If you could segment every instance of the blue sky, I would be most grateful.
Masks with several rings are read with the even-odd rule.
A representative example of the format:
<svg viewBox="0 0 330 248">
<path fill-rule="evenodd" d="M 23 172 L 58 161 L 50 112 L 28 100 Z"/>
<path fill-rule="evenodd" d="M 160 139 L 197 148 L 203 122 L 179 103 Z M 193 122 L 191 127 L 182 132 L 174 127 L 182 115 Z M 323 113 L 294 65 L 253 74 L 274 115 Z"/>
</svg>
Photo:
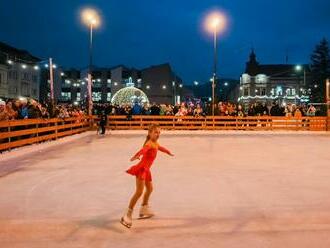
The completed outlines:
<svg viewBox="0 0 330 248">
<path fill-rule="evenodd" d="M 202 30 L 202 23 L 205 13 L 215 8 L 219 8 L 225 11 L 229 17 L 230 23 L 226 32 L 219 37 L 219 72 L 221 77 L 227 77 L 238 78 L 244 67 L 252 46 L 255 48 L 259 61 L 263 63 L 284 63 L 287 49 L 290 63 L 308 63 L 310 55 L 315 46 L 323 37 L 330 38 L 330 0 L 279 0 L 275 1 L 267 0 L 206 0 L 202 1 L 198 0 L 141 0 L 137 1 L 129 0 L 116 1 L 108 0 L 75 1 L 61 0 L 46 1 L 32 0 L 26 1 L 20 0 L 0 0 L 0 40 L 16 47 L 25 49 L 42 58 L 53 57 L 58 64 L 68 67 L 84 67 L 88 61 L 87 29 L 79 21 L 79 10 L 85 6 L 94 6 L 102 12 L 103 25 L 95 34 L 94 63 L 99 66 L 111 66 L 119 64 L 140 68 L 155 64 L 169 62 L 177 73 L 188 83 L 194 80 L 203 81 L 210 77 L 212 69 L 212 38 Z"/>
</svg>

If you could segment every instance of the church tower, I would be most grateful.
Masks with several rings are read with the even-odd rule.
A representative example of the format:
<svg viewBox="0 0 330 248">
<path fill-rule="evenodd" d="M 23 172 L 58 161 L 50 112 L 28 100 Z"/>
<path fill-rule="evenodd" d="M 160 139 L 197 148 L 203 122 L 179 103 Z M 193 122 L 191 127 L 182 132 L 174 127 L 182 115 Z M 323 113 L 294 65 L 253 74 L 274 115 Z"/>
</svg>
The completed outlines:
<svg viewBox="0 0 330 248">
<path fill-rule="evenodd" d="M 250 76 L 254 76 L 258 74 L 258 70 L 259 64 L 256 58 L 256 55 L 254 49 L 252 49 L 249 57 L 249 61 L 246 64 L 246 68 L 245 73 L 249 74 Z"/>
</svg>

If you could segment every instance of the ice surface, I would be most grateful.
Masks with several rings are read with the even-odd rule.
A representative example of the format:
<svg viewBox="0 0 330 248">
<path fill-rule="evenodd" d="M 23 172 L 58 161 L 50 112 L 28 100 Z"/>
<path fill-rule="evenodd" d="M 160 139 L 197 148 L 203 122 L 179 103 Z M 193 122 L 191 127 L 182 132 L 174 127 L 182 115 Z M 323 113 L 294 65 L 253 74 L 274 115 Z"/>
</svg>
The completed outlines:
<svg viewBox="0 0 330 248">
<path fill-rule="evenodd" d="M 273 132 L 163 132 L 160 141 L 162 145 L 168 148 L 175 154 L 174 158 L 159 154 L 153 168 L 155 190 L 152 196 L 152 206 L 157 215 L 153 220 L 134 220 L 132 229 L 127 229 L 120 225 L 118 221 L 125 209 L 130 196 L 134 188 L 134 178 L 123 172 L 132 164 L 127 160 L 141 147 L 146 133 L 139 131 L 117 131 L 102 137 L 96 136 L 94 132 L 77 135 L 51 143 L 27 147 L 0 155 L 0 247 L 29 247 L 47 248 L 58 247 L 132 247 L 156 248 L 167 247 L 227 247 L 265 247 L 269 248 L 286 247 L 330 247 L 330 135 L 326 133 Z"/>
</svg>

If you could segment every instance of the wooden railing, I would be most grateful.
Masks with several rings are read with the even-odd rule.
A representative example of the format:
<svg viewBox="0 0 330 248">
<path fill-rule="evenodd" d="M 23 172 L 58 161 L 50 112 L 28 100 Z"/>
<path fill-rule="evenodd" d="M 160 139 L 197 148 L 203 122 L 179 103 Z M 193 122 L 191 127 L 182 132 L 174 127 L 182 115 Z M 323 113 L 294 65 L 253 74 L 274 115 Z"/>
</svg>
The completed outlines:
<svg viewBox="0 0 330 248">
<path fill-rule="evenodd" d="M 199 117 L 186 117 L 164 116 L 133 116 L 129 118 L 125 116 L 109 116 L 107 125 L 109 129 L 118 130 L 122 130 L 147 129 L 150 124 L 159 124 L 162 129 L 175 130 L 257 130 L 285 130 L 308 131 L 325 131 L 330 130 L 330 120 L 326 117 L 306 117 L 298 118 L 276 117 Z"/>
<path fill-rule="evenodd" d="M 89 130 L 91 126 L 90 118 L 68 118 L 66 119 L 28 119 L 24 120 L 2 121 L 0 123 L 0 151 L 4 150 L 8 150 L 14 148 L 22 146 L 41 142 L 49 140 L 54 140 L 66 136 L 74 134 L 83 132 Z"/>
<path fill-rule="evenodd" d="M 147 129 L 149 125 L 154 124 L 160 125 L 162 129 L 171 130 L 252 130 L 257 131 L 262 130 L 266 131 L 277 130 L 316 131 L 330 131 L 330 118 L 324 117 L 310 117 L 296 118 L 274 117 L 203 117 L 186 117 L 164 116 L 134 116 L 130 117 L 124 116 L 109 116 L 108 121 L 107 128 L 114 130 L 140 130 Z M 94 129 L 95 130 L 98 124 L 98 117 L 93 117 L 58 119 L 34 119 L 7 121 L 0 122 L 0 151 L 7 150 L 18 147 L 50 140 L 55 140 L 62 137 Z"/>
</svg>

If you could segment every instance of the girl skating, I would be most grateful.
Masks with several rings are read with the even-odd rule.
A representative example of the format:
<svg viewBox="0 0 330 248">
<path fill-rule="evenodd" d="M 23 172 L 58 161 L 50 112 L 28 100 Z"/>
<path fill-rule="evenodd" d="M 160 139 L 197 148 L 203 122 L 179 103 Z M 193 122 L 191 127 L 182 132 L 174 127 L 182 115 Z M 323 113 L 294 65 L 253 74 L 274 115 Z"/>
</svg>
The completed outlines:
<svg viewBox="0 0 330 248">
<path fill-rule="evenodd" d="M 121 223 L 125 226 L 129 228 L 132 226 L 132 218 L 133 210 L 138 200 L 142 195 L 145 188 L 142 205 L 139 214 L 139 218 L 150 218 L 154 215 L 149 206 L 149 199 L 153 189 L 152 180 L 150 169 L 157 155 L 158 150 L 167 154 L 171 156 L 174 156 L 170 151 L 163 147 L 158 144 L 157 141 L 160 135 L 160 129 L 158 125 L 151 125 L 148 130 L 148 134 L 145 142 L 143 148 L 132 157 L 131 161 L 139 160 L 142 155 L 142 160 L 136 165 L 132 167 L 126 172 L 136 177 L 136 190 L 130 201 L 127 212 L 121 219 Z"/>
</svg>

